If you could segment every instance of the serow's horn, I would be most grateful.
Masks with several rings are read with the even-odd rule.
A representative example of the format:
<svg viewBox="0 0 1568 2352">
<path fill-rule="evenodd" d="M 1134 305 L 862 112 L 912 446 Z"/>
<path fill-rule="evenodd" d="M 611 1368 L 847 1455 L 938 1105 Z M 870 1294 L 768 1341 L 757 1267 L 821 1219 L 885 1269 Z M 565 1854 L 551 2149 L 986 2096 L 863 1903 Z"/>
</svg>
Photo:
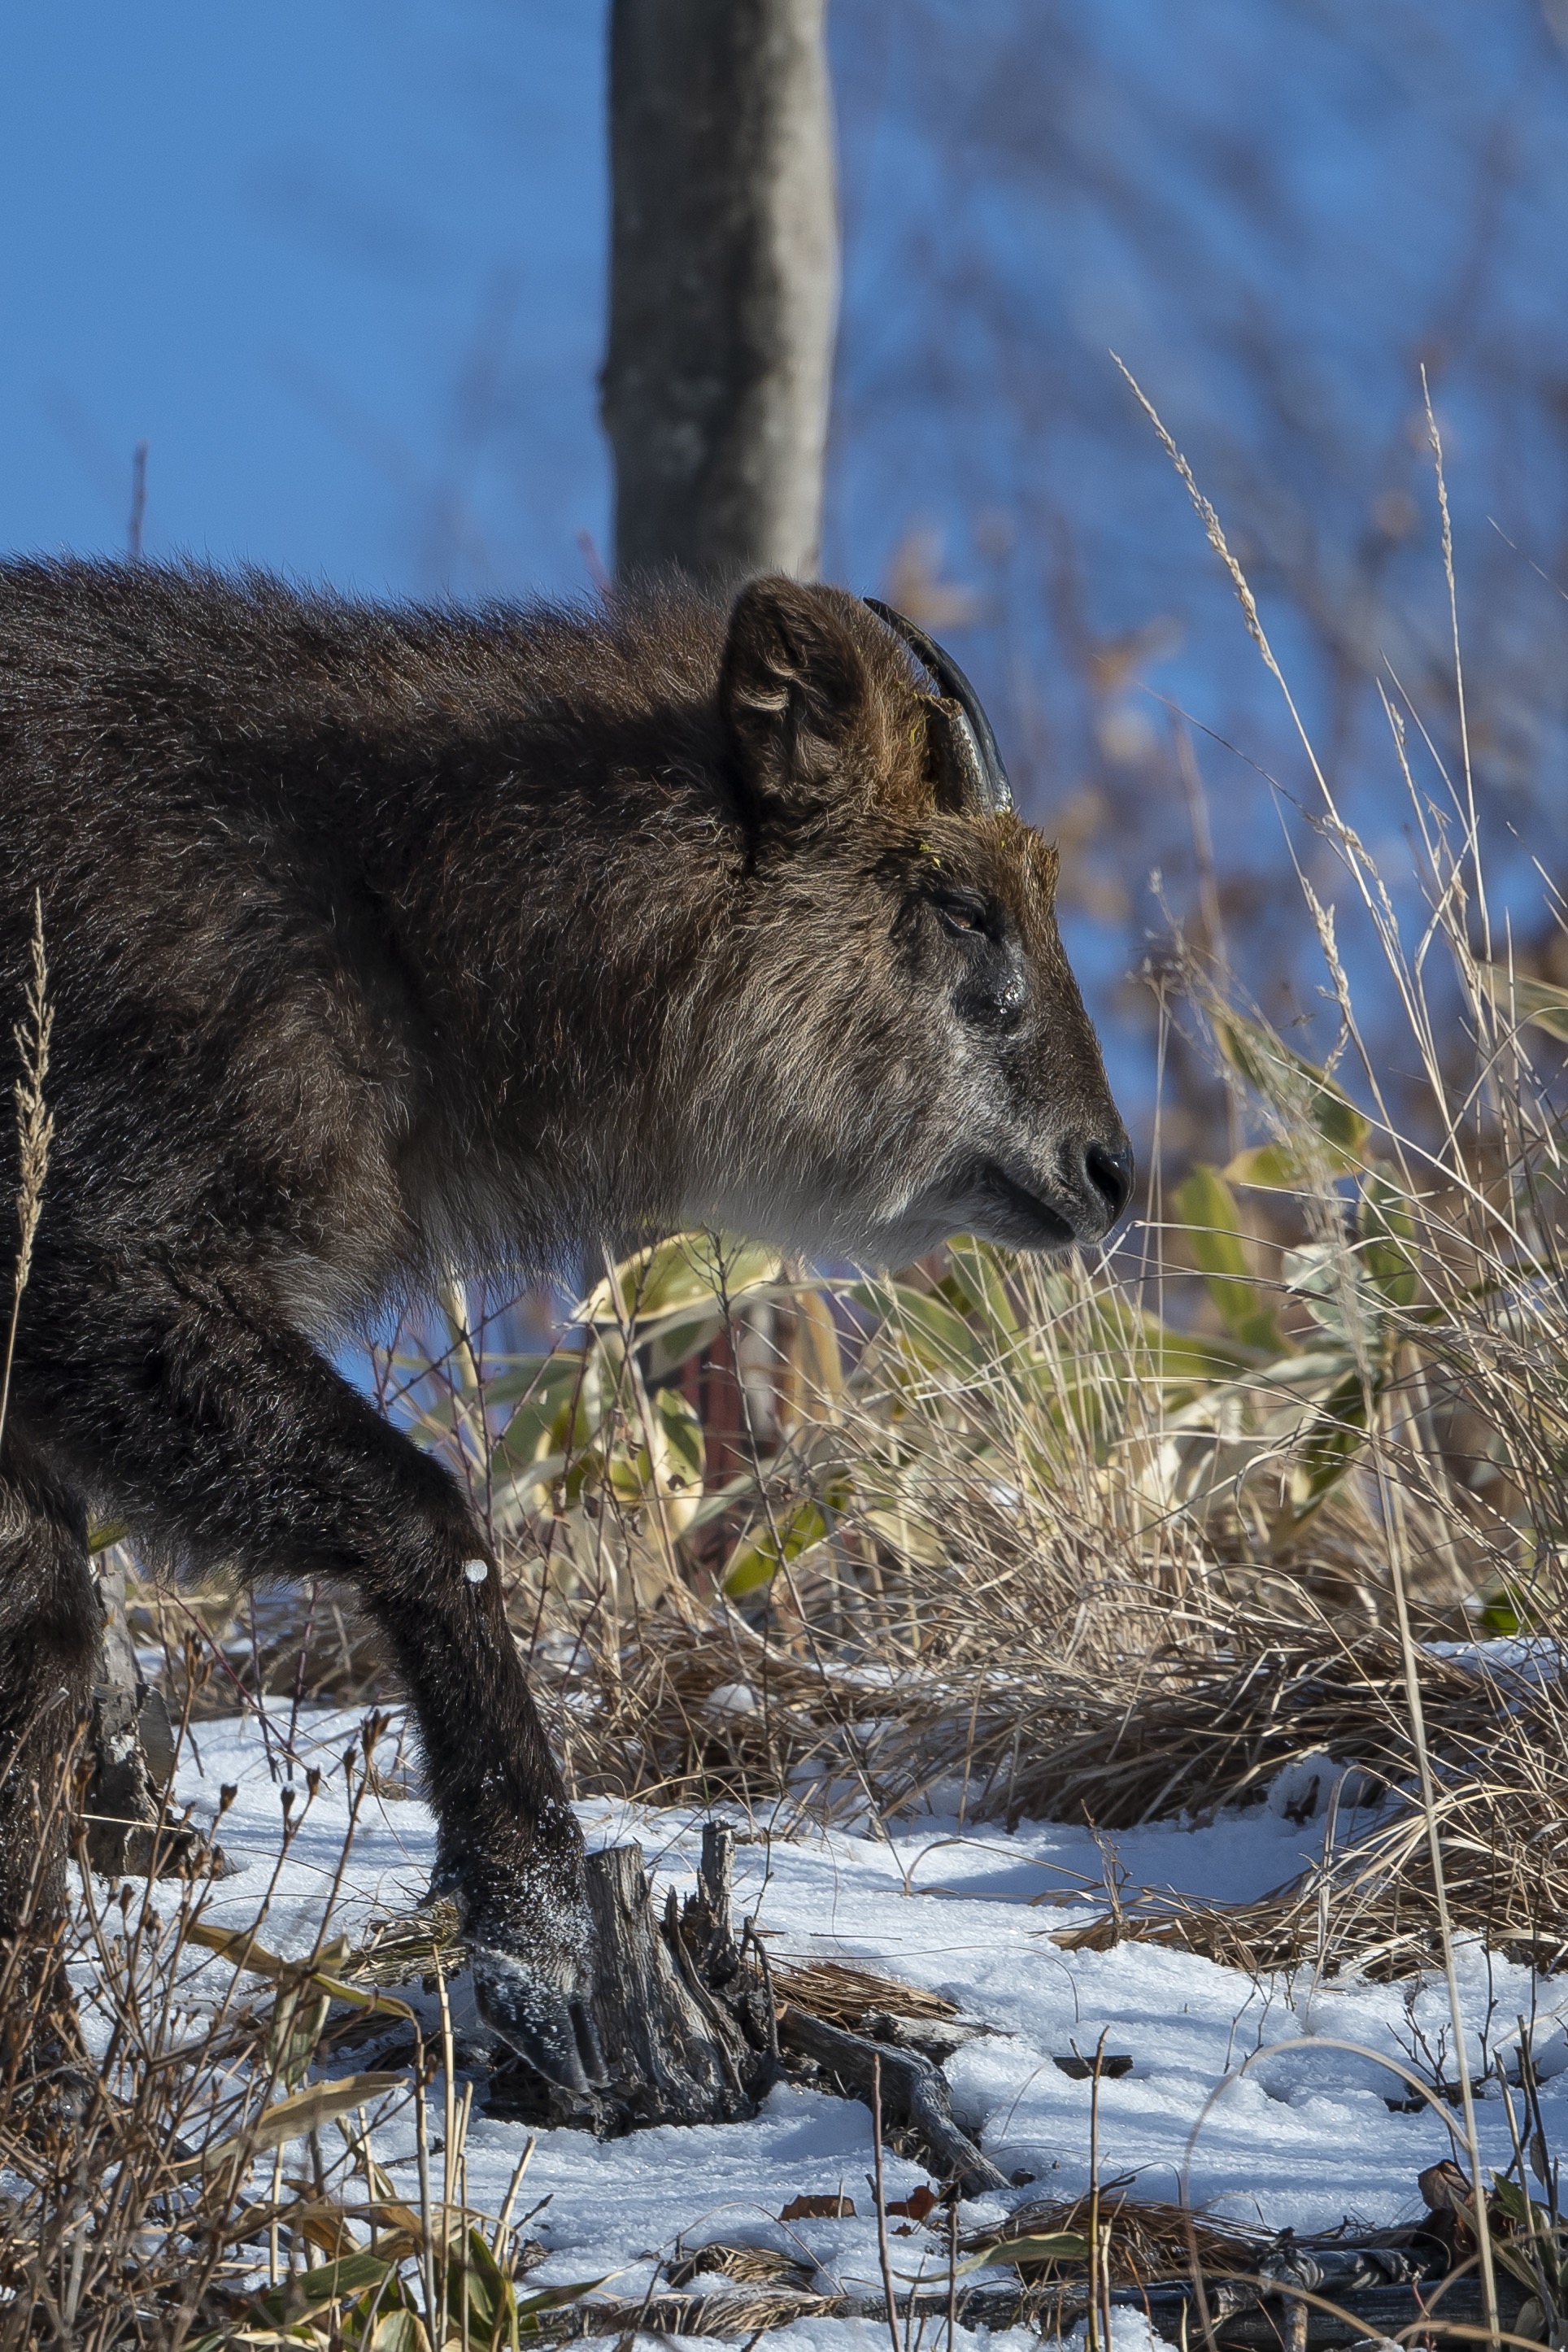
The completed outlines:
<svg viewBox="0 0 1568 2352">
<path fill-rule="evenodd" d="M 990 723 L 973 687 L 957 663 L 910 619 L 876 597 L 862 600 L 918 657 L 938 688 L 938 700 L 948 717 L 955 761 L 966 784 L 963 799 L 994 812 L 1012 811 L 1015 800 Z"/>
</svg>

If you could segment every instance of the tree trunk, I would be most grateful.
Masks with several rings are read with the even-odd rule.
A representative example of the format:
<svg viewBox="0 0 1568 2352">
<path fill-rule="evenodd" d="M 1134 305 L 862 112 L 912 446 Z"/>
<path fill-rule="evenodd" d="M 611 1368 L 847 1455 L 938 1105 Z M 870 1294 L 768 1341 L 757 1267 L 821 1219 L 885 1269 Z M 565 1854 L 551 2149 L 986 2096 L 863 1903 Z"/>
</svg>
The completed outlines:
<svg viewBox="0 0 1568 2352">
<path fill-rule="evenodd" d="M 615 560 L 620 576 L 679 572 L 720 590 L 763 570 L 812 577 L 817 570 L 826 423 L 837 290 L 837 238 L 832 123 L 824 35 L 825 0 L 612 0 L 609 68 L 612 237 L 608 342 L 601 408 L 616 466 Z M 710 1825 L 700 1894 L 683 1916 L 655 1917 L 637 1848 L 592 1856 L 589 1885 L 599 1952 L 595 2017 L 611 2081 L 605 2095 L 567 2117 L 605 2132 L 659 2122 L 713 2121 L 747 2115 L 781 2069 L 771 2001 L 748 1985 L 731 1936 L 728 1834 Z M 508 2112 L 532 2114 L 542 2092 L 524 2069 L 503 2069 L 492 2094 Z"/>
<path fill-rule="evenodd" d="M 609 341 L 603 379 L 603 415 L 616 459 L 616 562 L 622 576 L 672 568 L 719 585 L 766 569 L 813 577 L 818 563 L 824 456 L 837 289 L 837 241 L 831 107 L 824 41 L 825 0 L 614 0 L 610 37 L 610 145 L 613 198 Z"/>
</svg>

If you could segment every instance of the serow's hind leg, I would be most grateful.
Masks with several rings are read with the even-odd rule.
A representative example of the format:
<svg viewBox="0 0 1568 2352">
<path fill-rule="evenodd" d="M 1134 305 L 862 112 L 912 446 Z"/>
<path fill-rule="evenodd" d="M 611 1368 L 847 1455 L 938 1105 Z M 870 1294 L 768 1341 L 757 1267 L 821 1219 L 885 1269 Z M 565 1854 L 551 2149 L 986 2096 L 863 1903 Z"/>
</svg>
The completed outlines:
<svg viewBox="0 0 1568 2352">
<path fill-rule="evenodd" d="M 14 2081 L 20 2069 L 37 2073 L 39 2056 L 75 2048 L 75 2021 L 63 1967 L 67 1861 L 72 1823 L 75 1774 L 89 1704 L 98 1613 L 89 1570 L 83 1513 L 17 1437 L 8 1432 L 0 1469 L 0 2077 Z"/>
</svg>

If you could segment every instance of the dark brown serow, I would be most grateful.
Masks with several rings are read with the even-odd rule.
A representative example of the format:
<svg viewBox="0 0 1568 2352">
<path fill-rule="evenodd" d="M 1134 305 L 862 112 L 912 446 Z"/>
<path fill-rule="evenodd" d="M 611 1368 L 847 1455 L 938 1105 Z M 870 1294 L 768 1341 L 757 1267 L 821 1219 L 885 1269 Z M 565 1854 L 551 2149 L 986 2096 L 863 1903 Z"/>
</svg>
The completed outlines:
<svg viewBox="0 0 1568 2352">
<path fill-rule="evenodd" d="M 0 1003 L 20 1005 L 36 889 L 42 891 L 54 1005 L 54 1149 L 0 1460 L 0 1931 L 15 1933 L 30 1871 L 27 1796 L 85 1714 L 95 1623 L 85 1537 L 89 1510 L 129 1520 L 142 1547 L 178 1568 L 347 1579 L 376 1617 L 410 1692 L 440 1825 L 437 1884 L 458 1897 L 486 2018 L 546 2075 L 578 2085 L 596 2066 L 583 2001 L 591 1966 L 580 1840 L 507 1627 L 493 1558 L 458 1486 L 337 1375 L 322 1349 L 452 1265 L 548 1268 L 584 1242 L 691 1226 L 739 1228 L 793 1248 L 896 1265 L 962 1229 L 1026 1250 L 1100 1241 L 1128 1202 L 1131 1158 L 1054 918 L 1055 853 L 1014 814 L 990 733 L 961 675 L 918 632 L 837 591 L 764 578 L 724 608 L 670 592 L 624 597 L 604 611 L 384 609 L 195 570 L 43 562 L 0 565 Z"/>
</svg>

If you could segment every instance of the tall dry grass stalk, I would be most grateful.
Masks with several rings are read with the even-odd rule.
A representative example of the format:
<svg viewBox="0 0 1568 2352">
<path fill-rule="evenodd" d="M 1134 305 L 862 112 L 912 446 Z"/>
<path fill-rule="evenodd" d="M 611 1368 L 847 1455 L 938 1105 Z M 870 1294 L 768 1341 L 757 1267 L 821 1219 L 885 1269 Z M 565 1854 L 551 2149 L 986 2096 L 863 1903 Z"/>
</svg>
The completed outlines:
<svg viewBox="0 0 1568 2352">
<path fill-rule="evenodd" d="M 1427 1742 L 1418 1660 L 1408 1601 L 1404 1544 L 1405 1518 L 1397 1486 L 1390 1477 L 1370 1349 L 1362 1337 L 1363 1416 L 1379 1494 L 1389 1583 L 1398 1630 L 1411 1742 L 1424 1825 L 1478 2221 L 1477 2235 L 1488 2328 L 1497 2342 L 1500 2326 L 1492 2245 L 1484 2197 L 1469 2057 L 1458 1980 L 1435 1777 Z M 1470 880 L 1479 920 L 1480 966 L 1491 966 L 1491 940 L 1467 714 L 1451 520 L 1441 442 L 1424 366 L 1422 386 L 1441 522 L 1443 560 L 1451 621 L 1456 701 L 1462 762 L 1463 795 L 1453 794 L 1463 823 L 1457 848 L 1445 847 L 1446 884 L 1432 920 L 1436 927 Z M 1229 549 L 1215 511 L 1199 492 L 1190 468 L 1142 391 L 1122 369 L 1197 505 L 1211 541 L 1231 572 L 1251 635 L 1283 696 L 1329 814 L 1343 843 L 1352 873 L 1371 868 L 1360 844 L 1345 827 L 1260 622 L 1248 583 Z M 1333 980 L 1346 1043 L 1355 1034 L 1353 1010 L 1331 919 L 1303 876 L 1303 887 Z M 1472 1016 L 1478 1011 L 1475 951 L 1467 924 L 1448 919 L 1446 935 L 1462 977 L 1469 979 Z M 1421 966 L 1394 953 L 1389 963 L 1407 1002 L 1423 1003 Z M 1398 949 L 1398 927 L 1385 888 L 1376 896 L 1385 947 Z M 1336 1269 L 1336 1281 L 1347 1306 L 1355 1269 Z M 1366 1070 L 1381 1111 L 1383 1095 L 1370 1064 Z M 1445 1123 L 1450 1142 L 1456 1131 L 1451 1118 Z M 1488 1032 L 1478 1025 L 1478 1043 Z"/>
</svg>

